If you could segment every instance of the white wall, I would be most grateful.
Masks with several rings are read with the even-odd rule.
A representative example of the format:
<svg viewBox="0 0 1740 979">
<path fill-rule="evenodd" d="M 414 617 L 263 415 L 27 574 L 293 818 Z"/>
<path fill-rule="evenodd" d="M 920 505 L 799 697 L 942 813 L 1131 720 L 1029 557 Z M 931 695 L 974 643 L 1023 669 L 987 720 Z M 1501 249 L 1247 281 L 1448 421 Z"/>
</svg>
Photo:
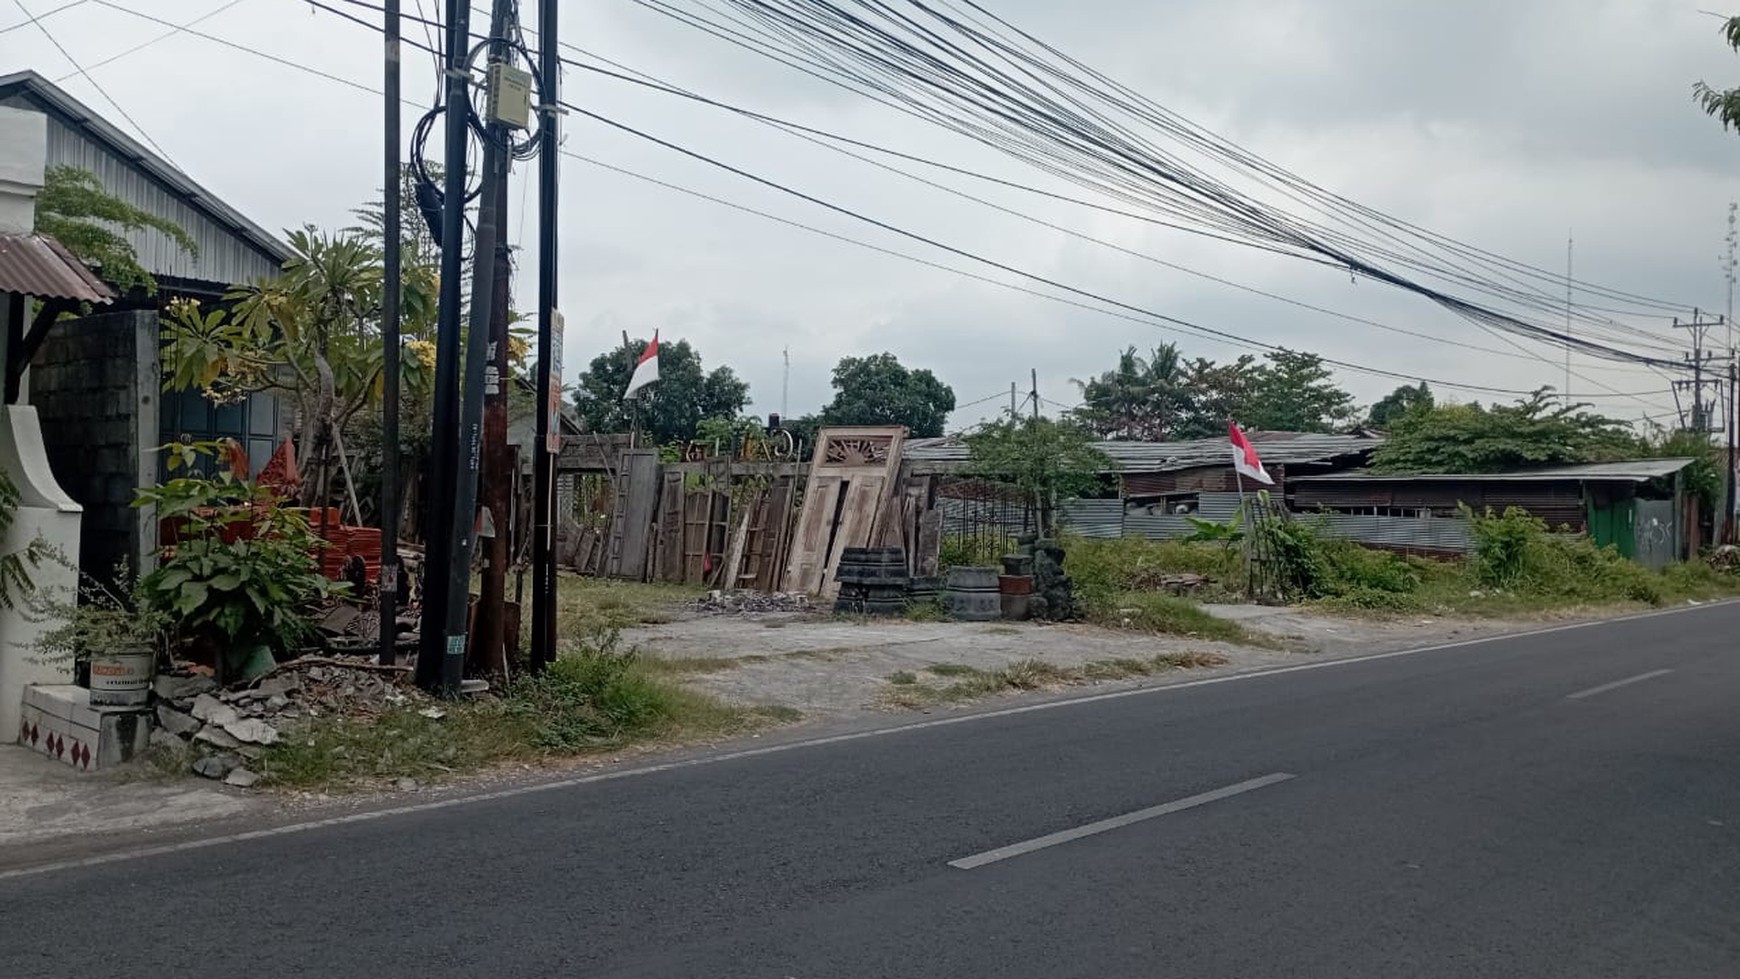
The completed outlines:
<svg viewBox="0 0 1740 979">
<path fill-rule="evenodd" d="M 47 148 L 47 117 L 41 113 L 0 106 L 0 233 L 23 234 L 34 231 L 36 197 L 43 185 Z"/>
</svg>

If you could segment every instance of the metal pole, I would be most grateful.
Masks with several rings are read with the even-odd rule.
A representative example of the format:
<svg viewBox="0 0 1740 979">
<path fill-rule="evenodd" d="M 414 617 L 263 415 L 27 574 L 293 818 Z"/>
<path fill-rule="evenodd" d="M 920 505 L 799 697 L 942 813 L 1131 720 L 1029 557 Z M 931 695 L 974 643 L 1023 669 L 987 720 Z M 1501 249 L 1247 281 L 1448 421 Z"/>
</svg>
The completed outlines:
<svg viewBox="0 0 1740 979">
<path fill-rule="evenodd" d="M 482 445 L 483 402 L 489 349 L 489 334 L 498 249 L 505 247 L 499 234 L 504 198 L 499 189 L 507 180 L 509 166 L 508 133 L 503 125 L 490 123 L 486 132 L 480 204 L 474 243 L 473 282 L 466 341 L 465 378 L 459 430 L 457 477 L 453 493 L 450 560 L 447 565 L 449 602 L 446 611 L 446 650 L 442 670 L 442 689 L 456 693 L 462 680 L 468 624 L 471 568 L 476 548 L 477 497 Z M 505 41 L 513 14 L 513 0 L 495 0 L 490 29 L 492 59 L 505 57 L 509 49 Z"/>
<path fill-rule="evenodd" d="M 1031 370 L 1031 378 L 1032 388 L 1031 392 L 1032 404 L 1032 416 L 1035 421 L 1040 417 L 1040 401 L 1037 389 L 1037 373 L 1036 368 Z"/>
<path fill-rule="evenodd" d="M 1010 401 L 1011 421 L 1019 419 L 1018 409 L 1017 382 L 1011 380 Z"/>
<path fill-rule="evenodd" d="M 442 251 L 432 429 L 425 569 L 425 589 L 415 681 L 427 691 L 456 694 L 459 679 L 448 680 L 447 659 L 463 660 L 464 636 L 458 636 L 456 649 L 448 629 L 451 598 L 445 574 L 454 561 L 452 524 L 458 457 L 458 428 L 462 286 L 467 162 L 469 86 L 465 64 L 470 36 L 470 4 L 465 0 L 448 0 L 446 5 L 447 35 Z"/>
<path fill-rule="evenodd" d="M 400 0 L 385 0 L 384 155 L 384 201 L 383 205 L 384 289 L 382 318 L 383 366 L 381 514 L 381 566 L 378 579 L 380 628 L 379 664 L 392 665 L 396 662 L 398 565 L 400 436 L 400 353 L 402 253 L 401 200 Z"/>
<path fill-rule="evenodd" d="M 560 99 L 557 0 L 539 0 L 540 61 L 546 106 L 540 122 L 538 275 L 539 279 L 537 357 L 537 444 L 534 450 L 533 625 L 530 659 L 533 670 L 540 669 L 555 657 L 558 601 L 555 537 L 556 529 L 556 464 L 560 450 L 556 399 L 560 396 L 562 329 L 558 312 L 557 247 Z"/>
</svg>

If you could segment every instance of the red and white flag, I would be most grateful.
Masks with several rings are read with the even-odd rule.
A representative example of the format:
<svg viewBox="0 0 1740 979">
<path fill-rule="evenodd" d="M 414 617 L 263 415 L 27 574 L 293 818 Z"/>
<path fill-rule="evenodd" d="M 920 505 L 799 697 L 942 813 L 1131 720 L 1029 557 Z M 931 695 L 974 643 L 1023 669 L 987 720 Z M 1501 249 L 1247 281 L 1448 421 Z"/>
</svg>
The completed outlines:
<svg viewBox="0 0 1740 979">
<path fill-rule="evenodd" d="M 1231 442 L 1234 468 L 1241 475 L 1266 485 L 1273 485 L 1274 481 L 1265 470 L 1253 445 L 1248 438 L 1235 423 L 1229 422 L 1229 438 Z"/>
<path fill-rule="evenodd" d="M 631 398 L 643 387 L 659 380 L 658 351 L 659 346 L 657 330 L 637 363 L 623 395 L 624 400 Z"/>
</svg>

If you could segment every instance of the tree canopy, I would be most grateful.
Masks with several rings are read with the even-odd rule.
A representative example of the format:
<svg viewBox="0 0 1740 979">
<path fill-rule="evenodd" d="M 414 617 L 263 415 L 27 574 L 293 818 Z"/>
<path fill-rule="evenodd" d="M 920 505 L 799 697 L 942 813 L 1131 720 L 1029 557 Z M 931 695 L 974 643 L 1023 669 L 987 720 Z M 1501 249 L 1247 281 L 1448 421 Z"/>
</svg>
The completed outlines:
<svg viewBox="0 0 1740 979">
<path fill-rule="evenodd" d="M 832 401 L 822 410 L 821 421 L 828 425 L 904 425 L 915 438 L 942 436 L 948 415 L 957 407 L 954 392 L 928 369 L 908 369 L 892 354 L 887 352 L 870 356 L 842 358 L 834 369 L 832 383 L 836 393 Z"/>
<path fill-rule="evenodd" d="M 175 223 L 134 206 L 108 193 L 94 173 L 76 167 L 61 165 L 48 168 L 37 202 L 36 229 L 62 243 L 75 257 L 96 268 L 102 277 L 122 292 L 138 287 L 153 295 L 158 288 L 155 279 L 138 261 L 136 249 L 125 235 L 147 229 L 160 231 L 180 250 L 197 257 L 197 245 L 191 235 Z"/>
<path fill-rule="evenodd" d="M 1423 381 L 1417 385 L 1405 385 L 1398 387 L 1390 394 L 1372 405 L 1368 412 L 1367 421 L 1369 425 L 1380 430 L 1387 429 L 1404 415 L 1416 410 L 1429 410 L 1435 406 L 1435 397 L 1426 383 Z"/>
<path fill-rule="evenodd" d="M 736 418 L 749 403 L 749 387 L 726 365 L 706 372 L 700 354 L 685 340 L 659 343 L 659 380 L 641 390 L 631 402 L 622 399 L 635 363 L 646 349 L 647 341 L 637 340 L 624 347 L 597 356 L 580 376 L 573 395 L 575 408 L 589 429 L 596 432 L 627 431 L 636 420 L 651 442 L 690 441 L 705 418 Z"/>
<path fill-rule="evenodd" d="M 1255 429 L 1316 432 L 1330 432 L 1347 425 L 1354 417 L 1353 397 L 1335 383 L 1332 374 L 1318 355 L 1282 349 L 1270 352 L 1262 362 L 1249 355 L 1222 364 L 1203 357 L 1185 361 L 1175 344 L 1162 344 L 1144 357 L 1132 346 L 1121 353 L 1115 368 L 1087 381 L 1077 381 L 1084 403 L 1075 416 L 1088 430 L 1105 439 L 1159 441 L 1210 438 L 1223 434 L 1229 419 Z"/>
<path fill-rule="evenodd" d="M 1717 89 L 1702 81 L 1697 81 L 1693 87 L 1694 97 L 1704 112 L 1720 121 L 1724 128 L 1740 130 L 1740 88 Z M 1724 20 L 1720 29 L 1726 45 L 1740 52 L 1740 17 L 1732 17 Z"/>
<path fill-rule="evenodd" d="M 1562 405 L 1543 389 L 1515 404 L 1484 407 L 1477 403 L 1436 406 L 1406 413 L 1394 420 L 1387 441 L 1373 453 L 1373 470 L 1394 473 L 1491 473 L 1523 468 L 1607 461 L 1638 453 L 1639 441 L 1624 422 L 1588 411 L 1585 404 Z"/>
</svg>

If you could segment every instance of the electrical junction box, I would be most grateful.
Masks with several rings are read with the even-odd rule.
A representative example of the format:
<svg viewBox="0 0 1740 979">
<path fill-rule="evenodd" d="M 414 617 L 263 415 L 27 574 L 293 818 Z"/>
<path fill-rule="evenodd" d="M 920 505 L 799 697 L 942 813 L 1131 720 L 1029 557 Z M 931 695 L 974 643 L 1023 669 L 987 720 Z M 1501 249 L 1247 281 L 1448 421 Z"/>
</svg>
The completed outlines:
<svg viewBox="0 0 1740 979">
<path fill-rule="evenodd" d="M 490 64 L 488 72 L 488 97 L 486 109 L 486 121 L 524 130 L 529 129 L 533 97 L 533 77 L 531 73 L 509 63 L 497 62 Z"/>
</svg>

